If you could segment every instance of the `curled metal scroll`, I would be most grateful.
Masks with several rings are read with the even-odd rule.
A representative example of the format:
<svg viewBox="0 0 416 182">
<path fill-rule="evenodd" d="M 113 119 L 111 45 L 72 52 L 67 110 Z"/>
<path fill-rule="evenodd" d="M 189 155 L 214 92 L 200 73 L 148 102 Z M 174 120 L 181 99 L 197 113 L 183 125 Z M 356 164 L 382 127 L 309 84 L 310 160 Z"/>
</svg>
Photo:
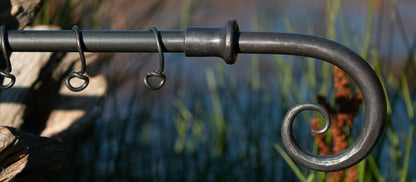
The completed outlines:
<svg viewBox="0 0 416 182">
<path fill-rule="evenodd" d="M 304 40 L 294 39 L 290 42 L 296 43 L 303 48 L 303 55 L 318 58 L 329 62 L 339 67 L 349 75 L 359 87 L 364 99 L 365 107 L 365 122 L 359 136 L 349 148 L 338 154 L 327 156 L 321 156 L 310 153 L 300 148 L 293 136 L 292 129 L 292 124 L 297 112 L 296 108 L 301 109 L 309 109 L 310 105 L 301 104 L 288 111 L 282 122 L 282 135 L 283 143 L 288 153 L 296 161 L 312 169 L 323 171 L 335 171 L 347 168 L 357 163 L 366 157 L 370 153 L 377 143 L 383 132 L 386 113 L 386 102 L 384 92 L 381 83 L 372 69 L 361 57 L 345 47 L 337 43 L 328 40 L 307 36 L 302 38 Z M 329 123 L 328 118 L 326 118 L 326 123 Z"/>
<path fill-rule="evenodd" d="M 382 86 L 377 76 L 370 66 L 358 55 L 349 49 L 335 42 L 325 39 L 317 37 L 305 35 L 278 33 L 240 33 L 239 42 L 239 47 L 241 52 L 257 52 L 275 54 L 286 54 L 310 57 L 320 59 L 328 62 L 337 66 L 348 74 L 357 85 L 362 93 L 365 106 L 365 121 L 359 135 L 351 146 L 341 153 L 327 156 L 322 156 L 313 154 L 300 148 L 293 135 L 292 128 L 292 124 L 297 114 L 304 110 L 317 110 L 325 116 L 327 114 L 325 110 L 316 104 L 302 104 L 295 106 L 289 110 L 282 121 L 281 134 L 284 146 L 288 154 L 297 162 L 311 169 L 322 171 L 335 171 L 347 168 L 357 163 L 366 157 L 370 153 L 377 143 L 383 132 L 386 113 L 386 100 Z M 329 124 L 329 117 L 325 117 L 326 123 Z"/>
</svg>

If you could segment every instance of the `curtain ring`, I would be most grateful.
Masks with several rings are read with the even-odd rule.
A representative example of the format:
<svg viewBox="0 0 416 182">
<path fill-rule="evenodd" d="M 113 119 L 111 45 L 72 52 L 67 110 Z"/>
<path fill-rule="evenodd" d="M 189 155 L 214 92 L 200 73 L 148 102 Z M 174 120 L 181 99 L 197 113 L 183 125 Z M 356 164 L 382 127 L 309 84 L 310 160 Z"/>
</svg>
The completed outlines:
<svg viewBox="0 0 416 182">
<path fill-rule="evenodd" d="M 163 74 L 164 68 L 164 57 L 162 45 L 162 41 L 161 40 L 159 31 L 155 28 L 157 27 L 152 26 L 150 31 L 151 31 L 154 33 L 158 50 L 159 56 L 159 69 L 154 71 L 150 72 L 147 73 L 144 79 L 144 83 L 147 88 L 153 90 L 157 90 L 161 88 L 164 84 L 166 80 L 166 76 Z M 162 80 L 158 83 L 160 84 L 154 85 L 150 84 L 148 79 L 153 76 L 156 77 L 160 78 Z"/>
<path fill-rule="evenodd" d="M 1 27 L 1 43 L 2 53 L 4 57 L 5 65 L 6 66 L 5 69 L 1 70 L 0 71 L 0 75 L 6 78 L 9 78 L 10 80 L 8 84 L 4 85 L 1 82 L 0 86 L 0 89 L 8 89 L 12 87 L 15 83 L 16 79 L 14 75 L 10 74 L 10 73 L 12 70 L 12 68 L 8 52 L 6 45 L 6 36 L 5 27 L 3 24 Z"/>
<path fill-rule="evenodd" d="M 81 70 L 79 71 L 74 71 L 67 76 L 65 83 L 68 89 L 72 91 L 77 92 L 84 90 L 88 85 L 89 83 L 89 79 L 87 76 L 83 75 L 85 73 L 86 69 L 86 64 L 84 52 L 82 48 L 81 36 L 79 30 L 78 26 L 74 25 L 72 28 L 73 32 L 74 31 L 76 38 L 77 45 L 81 63 Z M 83 84 L 78 87 L 74 87 L 70 82 L 73 78 L 77 78 L 83 80 L 84 82 Z"/>
</svg>

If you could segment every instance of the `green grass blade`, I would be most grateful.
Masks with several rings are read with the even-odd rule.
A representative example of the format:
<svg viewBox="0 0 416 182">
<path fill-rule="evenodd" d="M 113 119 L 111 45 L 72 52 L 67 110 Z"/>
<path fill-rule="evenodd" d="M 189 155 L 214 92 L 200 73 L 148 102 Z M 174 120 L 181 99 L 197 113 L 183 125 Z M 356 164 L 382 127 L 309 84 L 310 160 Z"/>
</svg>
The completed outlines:
<svg viewBox="0 0 416 182">
<path fill-rule="evenodd" d="M 49 25 L 50 23 L 50 12 L 49 10 L 50 4 L 49 0 L 45 0 L 44 2 L 44 6 L 43 9 L 44 7 L 43 14 L 44 12 L 42 22 L 44 25 Z"/>
<path fill-rule="evenodd" d="M 224 151 L 225 140 L 225 136 L 226 126 L 223 111 L 221 102 L 220 97 L 218 91 L 217 85 L 214 72 L 212 69 L 207 69 L 206 72 L 206 77 L 210 93 L 213 111 L 214 118 L 212 120 L 211 118 L 211 123 L 214 130 L 214 136 L 218 137 L 216 143 L 216 151 L 218 155 L 222 155 L 223 149 Z"/>
<path fill-rule="evenodd" d="M 251 73 L 251 87 L 252 91 L 256 91 L 260 90 L 261 82 L 260 76 L 260 72 L 259 55 L 257 54 L 251 56 L 251 67 L 250 65 Z"/>
<path fill-rule="evenodd" d="M 334 40 L 336 40 L 336 28 L 335 26 L 337 18 L 339 11 L 341 1 L 339 0 L 327 0 L 328 20 L 327 18 L 328 23 L 327 34 L 327 38 Z"/>
<path fill-rule="evenodd" d="M 307 69 L 306 67 L 308 83 L 310 84 L 311 89 L 313 93 L 315 93 L 317 88 L 317 84 L 316 75 L 317 77 L 316 70 L 316 60 L 312 58 L 308 57 L 307 59 L 306 57 L 307 65 Z M 309 34 L 313 35 L 314 33 L 313 29 L 310 25 L 308 28 L 308 34 Z"/>
<path fill-rule="evenodd" d="M 370 168 L 372 171 L 374 176 L 378 182 L 384 182 L 385 180 L 381 173 L 380 172 L 373 156 L 372 155 L 371 153 L 367 158 L 368 163 Z"/>
<path fill-rule="evenodd" d="M 411 148 L 412 143 L 412 139 L 414 131 L 414 125 L 412 124 L 410 128 L 409 134 L 406 145 L 406 151 L 404 159 L 404 164 L 401 176 L 401 182 L 406 182 L 407 180 L 407 176 L 409 164 Z"/>
<path fill-rule="evenodd" d="M 225 128 L 224 119 L 222 110 L 222 106 L 219 95 L 216 81 L 214 71 L 211 69 L 207 69 L 206 74 L 207 81 L 210 92 L 213 110 L 214 111 L 214 115 L 215 125 L 218 130 L 219 128 L 219 131 L 223 131 Z"/>
<path fill-rule="evenodd" d="M 306 182 L 311 182 L 315 179 L 315 175 L 316 171 L 311 171 L 311 172 L 308 176 L 306 180 Z"/>
<path fill-rule="evenodd" d="M 362 54 L 361 54 L 365 61 L 368 57 L 369 47 L 370 47 L 371 35 L 373 19 L 374 10 L 375 6 L 375 0 L 371 0 L 370 5 L 370 6 L 367 23 L 366 31 L 364 40 L 364 45 Z"/>
<path fill-rule="evenodd" d="M 289 33 L 293 33 L 294 31 L 294 29 L 290 21 L 287 17 L 284 17 L 283 21 L 284 23 L 284 25 L 286 29 Z"/>
<path fill-rule="evenodd" d="M 305 176 L 301 173 L 300 169 L 298 168 L 294 162 L 284 150 L 279 144 L 275 143 L 274 146 L 274 147 L 276 150 L 283 158 L 295 174 L 298 178 L 300 181 L 305 182 L 306 180 Z"/>
<path fill-rule="evenodd" d="M 413 120 L 414 118 L 414 110 L 410 94 L 410 92 L 408 84 L 407 77 L 404 75 L 402 75 L 401 79 L 400 79 L 402 83 L 402 88 L 403 98 L 405 102 L 408 113 L 408 116 L 410 120 Z"/>
<path fill-rule="evenodd" d="M 180 27 L 181 29 L 185 29 L 189 24 L 190 11 L 191 7 L 191 0 L 182 0 L 181 3 L 181 10 L 180 23 Z"/>
<path fill-rule="evenodd" d="M 365 174 L 366 168 L 365 170 L 366 166 L 366 162 L 367 160 L 365 159 L 361 161 L 357 166 L 358 173 L 359 177 L 359 181 L 364 182 L 365 182 Z"/>
</svg>

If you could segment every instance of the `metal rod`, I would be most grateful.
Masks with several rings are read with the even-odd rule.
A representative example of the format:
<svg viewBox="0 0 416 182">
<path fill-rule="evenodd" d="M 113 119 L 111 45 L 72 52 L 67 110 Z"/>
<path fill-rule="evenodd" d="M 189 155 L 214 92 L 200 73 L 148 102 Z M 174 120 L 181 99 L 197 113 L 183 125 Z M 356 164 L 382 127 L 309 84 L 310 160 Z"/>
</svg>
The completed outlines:
<svg viewBox="0 0 416 182">
<path fill-rule="evenodd" d="M 359 56 L 349 49 L 335 42 L 322 38 L 306 35 L 280 33 L 240 32 L 236 21 L 228 21 L 225 26 L 215 28 L 189 27 L 184 31 L 160 31 L 160 38 L 164 52 L 184 52 L 186 56 L 215 56 L 223 58 L 227 64 L 233 64 L 236 60 L 238 53 L 285 54 L 312 57 L 334 64 L 350 75 L 357 85 L 362 93 L 365 105 L 365 121 L 361 133 L 353 144 L 346 150 L 338 154 L 327 156 L 319 156 L 306 151 L 299 147 L 292 133 L 292 123 L 297 114 L 304 110 L 315 110 L 325 115 L 327 126 L 330 121 L 327 112 L 321 107 L 315 104 L 300 104 L 289 110 L 283 120 L 281 130 L 283 143 L 288 153 L 295 161 L 312 169 L 322 171 L 334 171 L 344 169 L 358 163 L 370 153 L 377 143 L 383 132 L 386 113 L 386 101 L 384 91 L 378 78 L 370 66 Z M 158 52 L 158 47 L 154 34 L 150 31 L 99 31 L 85 30 L 80 32 L 82 39 L 82 45 L 85 51 L 96 52 Z M 8 40 L 6 44 L 10 51 L 43 51 L 52 52 L 59 51 L 74 52 L 78 51 L 75 35 L 72 31 L 7 31 Z M 325 132 L 327 128 L 313 132 Z"/>
<path fill-rule="evenodd" d="M 79 30 L 82 37 L 84 49 L 85 52 L 156 52 L 158 51 L 155 38 L 151 31 L 114 31 L 92 30 Z M 7 31 L 8 37 L 8 42 L 9 50 L 15 52 L 78 52 L 78 49 L 74 32 L 69 30 L 55 31 L 27 31 L 11 30 Z M 184 52 L 184 38 L 183 31 L 160 31 L 164 47 L 166 51 L 164 52 Z"/>
</svg>

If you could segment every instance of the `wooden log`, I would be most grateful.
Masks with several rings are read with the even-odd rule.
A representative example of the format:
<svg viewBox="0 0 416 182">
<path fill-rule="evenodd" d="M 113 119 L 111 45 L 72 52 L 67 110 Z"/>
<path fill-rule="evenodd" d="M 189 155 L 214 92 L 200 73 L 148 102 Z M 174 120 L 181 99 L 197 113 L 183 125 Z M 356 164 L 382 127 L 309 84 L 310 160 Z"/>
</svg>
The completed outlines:
<svg viewBox="0 0 416 182">
<path fill-rule="evenodd" d="M 0 119 L 1 117 L 0 125 L 10 126 L 18 128 L 24 123 L 24 113 L 27 106 L 25 103 L 29 98 L 27 97 L 31 94 L 29 89 L 36 83 L 40 84 L 39 76 L 42 70 L 48 63 L 52 54 L 48 52 L 14 52 L 10 57 L 13 69 L 11 73 L 16 77 L 16 81 L 15 85 L 11 89 L 3 90 L 0 99 L 1 103 L 0 106 Z M 51 26 L 40 26 L 36 28 L 26 28 L 31 30 L 42 29 L 55 30 L 59 30 L 59 27 Z"/>
<path fill-rule="evenodd" d="M 15 136 L 9 128 L 4 127 L 0 127 L 0 169 L 1 167 L 0 175 L 0 181 L 11 181 L 15 178 L 17 174 L 21 172 L 27 164 L 28 158 L 28 148 L 24 146 L 22 142 Z"/>
<path fill-rule="evenodd" d="M 16 75 L 16 83 L 14 87 L 2 92 L 0 98 L 0 125 L 12 126 L 32 133 L 50 137 L 57 135 L 61 137 L 68 137 L 80 131 L 92 123 L 101 113 L 101 108 L 103 99 L 107 91 L 107 80 L 101 75 L 90 76 L 90 85 L 83 91 L 75 93 L 68 90 L 64 83 L 67 74 L 74 70 L 80 70 L 79 53 L 36 53 L 16 52 L 11 57 L 13 68 L 12 74 Z M 3 142 L 3 149 L 11 149 L 0 152 L 0 166 L 4 168 L 0 174 L 0 179 L 9 180 L 22 176 L 21 179 L 27 179 L 44 181 L 54 174 L 63 164 L 62 157 L 64 154 L 61 144 L 52 138 L 45 138 L 34 135 L 28 134 L 8 128 L 3 128 L 0 130 L 6 134 L 0 134 L 0 146 Z M 86 58 L 88 66 L 94 63 L 97 59 L 97 54 L 91 53 L 87 53 Z M 55 27 L 43 27 L 34 28 L 37 29 L 58 29 Z M 26 140 L 28 144 L 23 145 L 21 141 L 22 139 Z M 54 155 L 53 159 L 46 159 Z M 30 146 L 28 152 L 26 146 Z"/>
<path fill-rule="evenodd" d="M 16 76 L 16 85 L 10 89 L 1 91 L 0 102 L 0 124 L 8 127 L 0 126 L 0 181 L 47 181 L 61 169 L 64 163 L 63 141 L 52 138 L 40 137 L 39 134 L 50 137 L 55 135 L 64 136 L 69 136 L 73 133 L 77 132 L 94 121 L 101 113 L 101 103 L 107 91 L 107 82 L 102 75 L 96 75 L 90 76 L 90 84 L 85 91 L 77 93 L 69 92 L 63 83 L 67 74 L 74 70 L 79 70 L 79 53 L 60 53 L 16 52 L 11 55 L 11 60 L 13 71 L 10 73 Z M 33 18 L 42 4 L 42 0 L 9 0 L 0 2 L 0 23 L 5 25 L 7 30 L 16 29 L 21 29 L 32 22 Z M 87 53 L 86 58 L 88 67 L 96 61 L 97 54 Z M 60 29 L 53 26 L 39 26 L 29 29 L 55 30 Z M 0 52 L 0 61 L 3 62 L 3 57 Z M 26 131 L 33 134 L 21 132 Z"/>
<path fill-rule="evenodd" d="M 43 0 L 5 0 L 0 2 L 0 21 L 2 25 L 5 25 L 7 29 L 22 29 L 28 25 L 31 24 L 34 18 L 37 13 L 41 8 L 43 3 Z"/>
<path fill-rule="evenodd" d="M 86 89 L 80 92 L 76 93 L 69 91 L 64 84 L 66 76 L 71 71 L 80 69 L 80 59 L 78 53 L 55 53 L 23 52 L 15 52 L 11 57 L 13 68 L 12 74 L 16 75 L 16 83 L 14 87 L 7 90 L 3 90 L 0 99 L 0 125 L 12 126 L 31 133 L 38 134 L 49 137 L 57 134 L 61 131 L 65 131 L 69 127 L 76 122 L 85 123 L 101 114 L 101 103 L 107 91 L 107 80 L 101 75 L 90 76 L 90 83 Z M 96 62 L 98 54 L 94 53 L 85 53 L 88 67 Z M 34 29 L 58 29 L 55 27 L 48 27 L 43 26 Z M 72 81 L 77 81 L 77 79 L 73 79 Z M 87 71 L 91 70 L 87 67 Z"/>
<path fill-rule="evenodd" d="M 57 139 L 42 137 L 16 130 L 16 128 L 0 126 L 0 181 L 4 182 L 13 181 L 47 181 L 59 171 L 64 164 L 63 142 Z M 0 19 L 1 25 L 5 25 L 7 30 L 16 29 L 22 29 L 33 21 L 34 17 L 39 10 L 42 4 L 42 0 L 8 0 L 0 2 Z M 38 54 L 25 57 L 20 64 L 14 64 L 15 68 L 14 74 L 29 66 L 32 70 L 32 64 L 36 64 L 33 60 L 33 58 L 40 60 L 50 60 L 44 57 L 50 58 L 50 53 L 42 54 Z M 17 119 L 7 119 L 0 116 L 0 124 L 4 124 L 12 126 L 22 122 Z M 15 98 L 21 101 L 22 92 L 13 91 L 2 95 L 3 98 L 8 95 L 7 99 Z M 37 77 L 29 77 L 21 77 L 21 83 L 17 84 L 29 85 L 35 81 Z M 9 113 L 9 110 L 3 110 L 2 114 L 10 114 L 18 117 L 19 113 L 23 112 L 22 106 L 18 106 L 14 114 Z M 13 60 L 17 60 L 20 55 L 15 53 Z M 3 62 L 3 55 L 0 55 L 0 61 Z M 38 64 L 40 65 L 45 64 L 45 61 Z M 0 99 L 1 102 L 5 99 Z"/>
<path fill-rule="evenodd" d="M 57 173 L 64 165 L 65 157 L 63 151 L 63 142 L 55 138 L 49 138 L 37 136 L 29 133 L 18 131 L 14 128 L 0 126 L 0 166 L 1 170 L 0 175 L 0 181 L 47 181 Z"/>
</svg>

